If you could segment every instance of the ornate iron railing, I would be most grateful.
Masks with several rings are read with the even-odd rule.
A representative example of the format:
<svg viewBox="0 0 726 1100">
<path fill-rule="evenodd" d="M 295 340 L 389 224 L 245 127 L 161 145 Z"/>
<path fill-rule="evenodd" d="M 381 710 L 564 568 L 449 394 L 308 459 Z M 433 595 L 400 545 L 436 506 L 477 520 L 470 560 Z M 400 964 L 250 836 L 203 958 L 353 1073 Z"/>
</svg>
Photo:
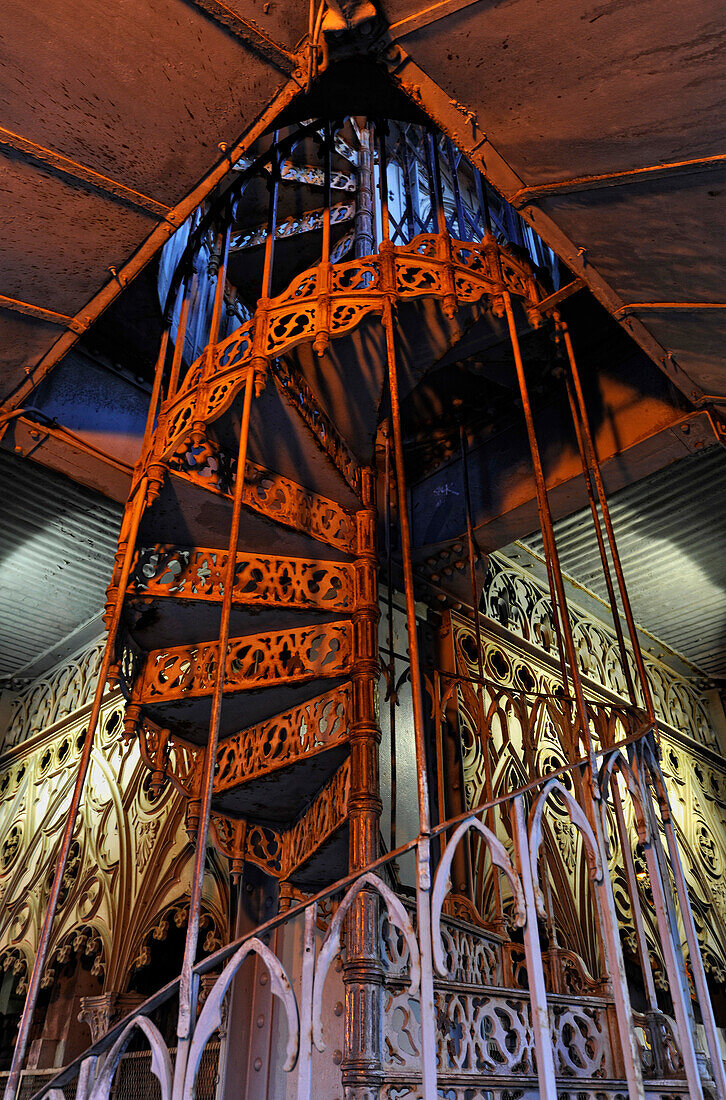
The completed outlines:
<svg viewBox="0 0 726 1100">
<path fill-rule="evenodd" d="M 177 994 L 178 980 L 157 992 L 35 1093 L 34 1100 L 57 1099 L 75 1082 L 75 1100 L 108 1100 L 127 1045 L 139 1030 L 151 1048 L 151 1070 L 159 1081 L 162 1100 L 191 1100 L 206 1047 L 221 1038 L 223 1051 L 230 1022 L 225 1016 L 229 992 L 245 960 L 255 956 L 277 1002 L 285 1053 L 277 1070 L 290 1078 L 278 1094 L 310 1100 L 314 1081 L 340 1062 L 334 1049 L 324 1072 L 321 1059 L 338 1020 L 343 927 L 360 896 L 373 897 L 380 912 L 380 936 L 371 947 L 378 974 L 376 985 L 383 1040 L 382 1079 L 378 1082 L 381 1097 L 470 1097 L 470 1088 L 500 1097 L 508 1087 L 553 1100 L 569 1088 L 579 1096 L 614 1096 L 626 1089 L 622 1032 L 618 1031 L 615 975 L 596 981 L 566 951 L 543 953 L 537 921 L 545 912 L 538 867 L 543 821 L 557 802 L 581 836 L 587 852 L 591 888 L 606 907 L 611 891 L 602 837 L 563 781 L 582 773 L 590 758 L 586 757 L 441 825 L 280 914 L 195 966 L 195 981 L 221 971 L 211 985 L 210 980 L 187 1047 L 170 1051 L 152 1017 L 155 1011 Z M 652 735 L 639 733 L 599 751 L 594 787 L 605 806 L 615 773 L 622 777 L 636 810 L 656 892 L 663 892 L 662 933 L 668 938 L 665 897 L 671 886 L 658 853 L 660 828 L 665 830 L 678 899 L 691 945 L 687 897 L 681 890 L 682 876 Z M 452 863 L 463 840 L 471 832 L 479 836 L 512 895 L 512 926 L 521 930 L 521 945 L 453 913 L 448 903 Z M 683 1014 L 676 1035 L 667 1016 L 630 1016 L 634 1057 L 647 1094 L 662 1098 L 689 1093 L 683 1064 L 694 1041 Z M 418 863 L 416 904 L 403 904 L 392 887 L 395 861 L 412 850 Z M 506 810 L 512 824 L 510 852 L 483 822 L 492 808 Z M 675 1003 L 684 996 L 675 965 L 669 975 Z M 601 946 L 608 957 L 607 928 L 601 924 Z M 696 982 L 701 993 L 696 952 L 692 957 Z M 329 982 L 336 986 L 332 998 L 326 992 Z"/>
</svg>

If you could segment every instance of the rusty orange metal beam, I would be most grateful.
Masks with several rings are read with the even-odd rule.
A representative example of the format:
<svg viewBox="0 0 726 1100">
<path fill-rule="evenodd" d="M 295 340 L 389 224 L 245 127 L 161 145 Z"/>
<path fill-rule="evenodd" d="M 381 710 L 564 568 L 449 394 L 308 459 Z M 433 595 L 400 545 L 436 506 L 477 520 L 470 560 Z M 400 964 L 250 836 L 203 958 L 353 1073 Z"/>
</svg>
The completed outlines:
<svg viewBox="0 0 726 1100">
<path fill-rule="evenodd" d="M 586 286 L 584 279 L 578 277 L 565 286 L 560 289 L 538 303 L 536 307 L 540 312 L 545 312 L 556 307 L 560 303 L 578 291 Z"/>
<path fill-rule="evenodd" d="M 264 33 L 261 29 L 241 16 L 219 0 L 190 0 L 194 5 L 205 13 L 218 24 L 222 26 L 287 76 L 291 76 L 297 65 L 297 58 Z"/>
<path fill-rule="evenodd" d="M 658 179 L 675 174 L 689 174 L 714 170 L 726 166 L 726 153 L 713 156 L 661 163 L 617 172 L 575 177 L 545 184 L 522 187 L 508 198 L 509 203 L 518 209 L 545 198 L 597 189 L 622 186 L 645 179 Z"/>
<path fill-rule="evenodd" d="M 172 234 L 224 177 L 230 168 L 265 131 L 282 109 L 290 103 L 301 90 L 301 83 L 293 76 L 274 97 L 245 135 L 228 150 L 202 182 L 164 216 L 132 256 L 86 304 L 74 317 L 75 328 L 69 324 L 68 329 L 41 358 L 35 366 L 26 370 L 27 378 L 8 395 L 0 409 L 1 413 L 18 407 L 52 368 L 75 344 L 79 336 L 116 298 L 123 288 L 133 280 Z M 296 75 L 303 80 L 301 71 Z"/>
<path fill-rule="evenodd" d="M 726 309 L 726 302 L 678 301 L 657 301 L 653 302 L 639 302 L 627 303 L 613 311 L 613 316 L 617 319 L 642 311 L 699 310 L 721 310 Z"/>
<path fill-rule="evenodd" d="M 73 317 L 66 315 L 17 299 L 0 294 L 0 308 L 6 309 L 39 319 L 59 326 L 69 328 L 80 335 L 87 327 Z"/>
<path fill-rule="evenodd" d="M 0 149 L 10 149 L 46 166 L 54 171 L 78 181 L 88 184 L 97 190 L 156 217 L 165 217 L 171 213 L 171 209 L 166 205 L 129 187 L 114 179 L 98 172 L 55 151 L 33 142 L 21 135 L 0 127 Z"/>
</svg>

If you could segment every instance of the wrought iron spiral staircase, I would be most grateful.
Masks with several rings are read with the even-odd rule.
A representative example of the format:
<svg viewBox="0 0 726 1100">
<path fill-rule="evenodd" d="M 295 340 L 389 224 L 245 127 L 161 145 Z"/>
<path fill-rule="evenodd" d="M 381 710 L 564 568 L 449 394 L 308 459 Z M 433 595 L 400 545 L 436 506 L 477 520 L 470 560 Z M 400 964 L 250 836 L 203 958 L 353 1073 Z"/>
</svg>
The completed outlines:
<svg viewBox="0 0 726 1100">
<path fill-rule="evenodd" d="M 177 349 L 163 373 L 160 407 L 137 478 L 147 483 L 147 499 L 124 599 L 123 620 L 134 654 L 128 679 L 127 735 L 140 734 L 143 755 L 159 784 L 168 776 L 189 799 L 188 824 L 192 834 L 198 825 L 204 747 L 208 741 L 220 655 L 220 611 L 229 577 L 233 575 L 221 710 L 216 734 L 212 837 L 236 869 L 251 859 L 276 877 L 310 889 L 345 875 L 349 866 L 349 820 L 357 800 L 367 839 L 350 857 L 351 869 L 376 856 L 379 793 L 376 773 L 377 547 L 374 447 L 389 370 L 387 342 L 393 342 L 398 389 L 402 395 L 488 310 L 502 317 L 505 293 L 519 304 L 531 325 L 540 323 L 539 303 L 546 295 L 530 263 L 497 242 L 491 231 L 479 242 L 452 239 L 442 206 L 439 232 L 420 233 L 396 246 L 385 231 L 376 253 L 331 263 L 335 139 L 331 132 L 323 172 L 295 170 L 278 147 L 279 178 L 273 181 L 269 228 L 239 231 L 232 203 L 215 229 L 222 240 L 217 287 L 229 287 L 230 243 L 241 238 L 264 241 L 263 282 L 268 291 L 275 279 L 277 241 L 287 242 L 289 220 L 276 192 L 284 179 L 308 178 L 322 175 L 328 201 L 319 215 L 323 236 L 323 260 L 295 275 L 281 294 L 260 297 L 252 314 L 221 340 L 213 316 L 209 342 L 184 372 L 182 319 L 177 321 Z M 236 489 L 243 516 L 230 572 L 230 534 Z M 339 185 L 349 178 L 340 166 L 335 177 Z M 108 598 L 115 600 L 120 564 Z"/>
<path fill-rule="evenodd" d="M 420 1044 L 407 1075 L 391 1074 L 386 1095 L 437 1096 L 437 1059 L 448 1059 L 453 1095 L 462 1096 L 475 1076 L 513 1071 L 496 1095 L 528 1076 L 527 1096 L 558 1097 L 553 1047 L 571 1075 L 607 1073 L 609 1085 L 645 1095 L 607 866 L 605 802 L 612 768 L 625 768 L 623 749 L 652 734 L 655 723 L 624 585 L 621 594 L 643 693 L 637 697 L 626 655 L 634 733 L 616 744 L 593 744 L 591 713 L 584 698 L 522 361 L 519 335 L 553 314 L 569 355 L 572 411 L 596 522 L 600 482 L 567 329 L 558 322 L 557 266 L 533 237 L 510 246 L 517 219 L 461 161 L 451 143 L 413 124 L 361 125 L 348 119 L 340 126 L 312 121 L 273 135 L 265 148 L 232 169 L 226 188 L 171 243 L 161 266 L 165 321 L 144 441 L 124 517 L 106 611 L 109 638 L 89 729 L 97 719 L 105 679 L 116 676 L 127 695 L 125 735 L 137 738 L 154 785 L 172 782 L 187 798 L 187 829 L 196 844 L 173 1070 L 159 1033 L 142 1012 L 120 1032 L 92 1091 L 93 1100 L 108 1096 L 116 1066 L 133 1027 L 140 1026 L 153 1045 L 165 1096 L 191 1098 L 202 1049 L 221 1021 L 221 1002 L 246 952 L 257 952 L 288 1015 L 288 1069 L 300 1050 L 298 1096 L 310 1098 L 313 1041 L 321 1052 L 321 989 L 346 924 L 343 1082 L 350 1100 L 378 1096 L 382 1083 L 383 990 L 393 1006 L 419 993 Z M 584 808 L 555 775 L 531 777 L 511 797 L 514 864 L 497 834 L 490 783 L 487 826 L 470 807 L 437 827 L 442 851 L 432 877 L 431 828 L 400 403 L 431 368 L 463 345 L 470 330 L 487 326 L 510 341 L 535 472 L 539 512 L 546 535 L 553 624 L 561 659 L 569 758 L 561 773 L 577 770 Z M 408 636 L 418 788 L 419 835 L 401 848 L 416 853 L 416 931 L 403 904 L 381 878 L 378 692 L 379 658 L 377 439 L 384 420 L 392 427 Z M 196 1022 L 196 956 L 207 837 L 229 858 L 233 874 L 250 862 L 299 891 L 347 890 L 315 961 L 316 898 L 307 903 L 300 997 L 304 1021 L 279 959 L 257 938 L 221 952 L 230 962 Z M 601 998 L 598 1045 L 576 1032 L 565 1002 L 549 1016 L 536 913 L 543 908 L 537 869 L 543 812 L 555 792 L 585 839 L 605 968 L 613 993 Z M 527 973 L 518 990 L 505 936 L 464 925 L 445 929 L 455 848 L 472 828 L 488 860 L 508 877 Z M 478 680 L 454 677 L 434 707 L 440 721 L 457 692 L 465 695 L 476 722 L 483 716 L 481 650 L 476 610 Z M 461 1077 L 464 1058 L 453 1033 L 465 1016 L 458 994 L 478 1004 L 477 1064 Z M 402 992 L 383 968 L 382 951 L 409 968 L 411 988 Z M 682 1047 L 689 1090 L 699 1096 L 693 1044 Z M 515 1020 L 492 1062 L 492 1034 L 508 1013 Z M 46 917 L 46 939 L 62 878 L 62 854 Z M 437 1032 L 434 1016 L 449 995 L 449 1031 Z M 685 994 L 676 1003 L 679 1033 L 689 1035 Z M 392 938 L 384 947 L 378 911 L 385 902 Z M 501 999 L 484 1021 L 482 985 Z M 474 552 L 469 514 L 466 536 L 473 589 Z M 78 799 L 92 746 L 89 736 L 76 793 Z M 657 886 L 660 866 L 651 852 L 649 869 Z M 540 785 L 529 819 L 525 797 Z M 454 959 L 450 967 L 441 943 L 446 936 Z M 526 1057 L 511 1050 L 515 1031 Z M 712 1018 L 708 1044 L 717 1049 Z M 64 844 L 72 837 L 73 805 Z"/>
</svg>

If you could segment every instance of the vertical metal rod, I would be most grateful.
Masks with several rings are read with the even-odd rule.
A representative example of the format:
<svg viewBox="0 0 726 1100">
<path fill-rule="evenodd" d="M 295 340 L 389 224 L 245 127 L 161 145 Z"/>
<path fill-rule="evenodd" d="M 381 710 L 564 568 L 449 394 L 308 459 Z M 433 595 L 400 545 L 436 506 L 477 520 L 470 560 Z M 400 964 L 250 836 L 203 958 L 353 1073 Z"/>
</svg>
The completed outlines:
<svg viewBox="0 0 726 1100">
<path fill-rule="evenodd" d="M 518 869 L 520 873 L 524 894 L 526 921 L 523 931 L 532 1020 L 532 1028 L 534 1035 L 540 1098 L 544 1100 L 557 1100 L 557 1091 L 550 1024 L 537 920 L 537 913 L 530 861 L 529 842 L 524 797 L 520 795 L 515 797 L 511 810 L 515 850 Z"/>
<path fill-rule="evenodd" d="M 467 233 L 466 218 L 458 178 L 458 163 L 455 158 L 455 149 L 451 140 L 447 137 L 447 158 L 449 162 L 452 178 L 452 186 L 459 230 L 460 240 L 467 240 Z"/>
<path fill-rule="evenodd" d="M 406 604 L 411 680 L 413 703 L 413 720 L 417 768 L 419 831 L 423 834 L 429 834 L 429 800 L 424 725 L 423 693 L 416 620 L 410 525 L 409 520 L 401 425 L 393 320 L 391 304 L 387 302 L 384 308 L 383 319 L 386 335 L 389 389 L 390 393 L 399 518 Z"/>
<path fill-rule="evenodd" d="M 191 302 L 196 294 L 197 276 L 195 271 L 191 277 L 186 278 L 184 286 L 184 293 L 177 328 L 177 332 L 167 392 L 167 399 L 172 399 L 177 390 L 180 374 Z"/>
<path fill-rule="evenodd" d="M 391 787 L 390 804 L 390 847 L 395 850 L 397 842 L 397 780 L 396 735 L 396 671 L 393 614 L 392 538 L 391 493 L 392 489 L 391 442 L 389 433 L 386 437 L 385 466 L 385 519 L 387 566 L 387 632 L 389 655 L 389 722 Z"/>
<path fill-rule="evenodd" d="M 419 941 L 421 969 L 420 986 L 421 1039 L 422 1100 L 438 1100 L 437 1073 L 437 1037 L 433 967 L 431 908 L 431 871 L 430 840 L 428 836 L 420 835 L 416 849 L 417 861 L 416 886 L 417 908 L 417 928 Z"/>
<path fill-rule="evenodd" d="M 330 123 L 326 121 L 324 129 L 324 205 L 322 235 L 322 264 L 328 264 L 330 259 L 331 213 L 332 196 L 331 191 L 332 151 L 332 133 Z"/>
<path fill-rule="evenodd" d="M 280 160 L 279 153 L 276 148 L 278 140 L 278 131 L 275 129 L 273 136 L 273 147 L 274 151 L 270 165 L 270 177 L 268 182 L 269 194 L 267 234 L 265 245 L 261 293 L 262 298 L 270 298 L 272 291 L 272 279 L 274 260 L 279 182 L 280 178 Z"/>
<path fill-rule="evenodd" d="M 484 672 L 483 657 L 483 639 L 481 629 L 479 599 L 476 577 L 475 546 L 468 460 L 468 444 L 463 424 L 459 424 L 459 439 L 463 473 L 469 567 L 469 573 L 477 652 L 477 668 L 479 680 L 476 695 L 478 707 L 478 732 L 484 755 L 485 771 L 485 801 L 493 800 L 493 783 L 490 744 L 491 738 L 484 735 L 485 713 L 483 690 Z M 501 924 L 502 914 L 501 887 L 497 870 L 492 866 L 491 870 L 493 883 L 496 922 Z M 492 806 L 487 815 L 487 825 L 496 836 L 495 810 Z"/>
<path fill-rule="evenodd" d="M 640 898 L 630 842 L 630 836 L 627 830 L 619 788 L 617 775 L 613 775 L 611 782 L 612 799 L 615 813 L 621 852 L 625 869 L 628 892 L 636 935 L 636 941 L 641 970 L 649 1005 L 651 1011 L 658 1011 L 657 997 L 648 950 L 640 903 Z"/>
<path fill-rule="evenodd" d="M 613 528 L 605 489 L 590 427 L 586 404 L 569 331 L 565 323 L 560 319 L 570 370 L 581 418 L 586 453 L 596 487 L 612 557 L 622 603 L 643 694 L 648 721 L 655 724 L 656 718 L 650 685 L 628 594 L 621 562 Z M 617 611 L 613 608 L 614 618 Z"/>
<path fill-rule="evenodd" d="M 691 967 L 706 1035 L 714 1080 L 719 1100 L 726 1100 L 726 1074 L 709 991 L 687 886 L 670 808 L 664 797 L 660 798 L 661 812 L 676 890 L 690 956 Z M 665 793 L 666 788 L 661 776 L 661 790 Z"/>
<path fill-rule="evenodd" d="M 590 763 L 591 780 L 594 780 L 597 768 L 587 714 L 587 709 L 567 609 L 565 590 L 554 535 L 553 523 L 548 499 L 545 479 L 537 439 L 510 294 L 505 289 L 503 296 L 511 340 L 534 472 L 536 493 L 548 568 L 554 617 L 559 619 L 572 682 L 581 734 Z M 567 690 L 566 678 L 562 686 Z"/>
<path fill-rule="evenodd" d="M 406 221 L 409 240 L 413 239 L 417 229 L 414 218 L 415 214 L 414 199 L 414 189 L 415 185 L 411 168 L 408 135 L 405 129 L 401 126 L 400 133 L 401 167 L 403 172 L 405 203 L 402 219 Z"/>
<path fill-rule="evenodd" d="M 360 146 L 356 196 L 355 231 L 355 256 L 359 258 L 371 255 L 375 249 L 375 243 L 373 187 L 374 185 L 372 129 L 367 120 L 358 129 Z"/>
<path fill-rule="evenodd" d="M 297 1070 L 297 1100 L 310 1100 L 311 1092 L 312 1060 L 312 1003 L 316 947 L 316 932 L 317 904 L 313 903 L 305 911 L 304 939 L 300 996 L 300 1043 Z"/>
<path fill-rule="evenodd" d="M 446 233 L 447 229 L 443 196 L 443 189 L 440 169 L 438 145 L 432 132 L 428 132 L 427 137 L 427 158 L 429 162 L 429 170 L 431 181 L 432 207 L 435 221 L 435 232 L 440 235 Z"/>
<path fill-rule="evenodd" d="M 148 452 L 158 407 L 159 399 L 166 359 L 170 332 L 170 325 L 166 323 L 162 335 L 155 368 L 154 378 L 145 427 L 141 448 L 141 459 L 145 458 Z"/>
<path fill-rule="evenodd" d="M 479 224 L 483 224 L 485 233 L 491 233 L 492 229 L 488 198 L 486 191 L 486 183 L 478 169 L 473 169 L 475 187 L 481 220 Z"/>
<path fill-rule="evenodd" d="M 442 690 L 441 677 L 438 669 L 434 669 L 433 674 L 435 743 L 437 776 L 437 794 L 438 816 L 437 824 L 442 824 L 446 817 L 445 780 L 443 754 L 443 715 L 440 703 Z M 441 848 L 445 842 L 445 838 L 441 839 Z"/>
<path fill-rule="evenodd" d="M 381 208 L 381 236 L 384 241 L 390 241 L 390 225 L 389 220 L 388 197 L 387 160 L 385 123 L 376 122 L 376 132 L 379 148 L 379 189 Z"/>
<path fill-rule="evenodd" d="M 418 789 L 419 833 L 416 882 L 418 931 L 421 956 L 421 986 L 420 993 L 422 1050 L 422 1100 L 436 1100 L 438 1094 L 436 1066 L 436 1029 L 434 1013 L 433 964 L 431 933 L 431 906 L 429 798 L 424 730 L 423 695 L 416 620 L 411 543 L 403 449 L 392 309 L 390 299 L 384 307 L 383 320 L 386 332 L 389 386 L 394 443 L 399 517 L 406 603 Z"/>
<path fill-rule="evenodd" d="M 643 843 L 660 938 L 664 956 L 674 1010 L 682 1059 L 691 1099 L 702 1100 L 703 1092 L 693 1039 L 693 1022 L 687 980 L 675 910 L 665 867 L 649 788 L 643 781 L 644 807 L 648 834 Z"/>
<path fill-rule="evenodd" d="M 582 791 L 585 808 L 596 837 L 604 869 L 601 881 L 593 886 L 599 930 L 612 984 L 621 1046 L 630 1099 L 644 1096 L 639 1053 L 634 1035 L 632 1013 L 625 973 L 611 881 L 608 869 L 607 852 L 600 814 L 596 804 L 600 797 L 596 781 L 597 766 L 589 723 L 588 714 L 567 606 L 567 602 L 544 475 L 509 291 L 505 290 L 503 294 L 534 470 L 539 513 L 545 538 L 546 556 L 550 559 L 555 590 L 560 612 L 560 620 L 572 681 L 577 717 L 589 764 L 588 792 Z"/>
<path fill-rule="evenodd" d="M 94 740 L 109 671 L 114 657 L 114 648 L 136 543 L 136 538 L 146 499 L 147 478 L 142 477 L 136 488 L 133 500 L 120 573 L 102 659 L 73 791 L 39 939 L 4 1094 L 4 1100 L 15 1100 L 19 1088 L 21 1071 L 25 1060 L 32 1022 L 40 989 L 40 983 L 47 957 L 51 933 L 63 880 L 66 870 L 77 816 L 93 750 Z"/>
<path fill-rule="evenodd" d="M 232 210 L 227 210 L 224 215 L 225 223 L 219 235 L 218 240 L 219 267 L 217 272 L 215 290 L 208 342 L 208 353 L 211 357 L 211 350 L 218 341 L 224 297 L 231 231 L 232 217 Z"/>
<path fill-rule="evenodd" d="M 566 389 L 575 431 L 584 479 L 605 580 L 625 678 L 629 696 L 632 703 L 637 706 L 638 701 L 630 669 L 628 655 L 619 614 L 612 577 L 591 478 L 591 470 L 581 422 L 579 409 L 576 404 L 571 376 L 566 378 Z"/>
<path fill-rule="evenodd" d="M 255 362 L 249 368 L 245 385 L 231 523 L 222 602 L 218 648 L 218 661 L 212 698 L 208 740 L 205 749 L 200 793 L 201 802 L 190 896 L 189 916 L 179 990 L 179 1009 L 177 1026 L 178 1046 L 173 1095 L 179 1095 L 184 1078 L 192 1027 L 195 997 L 193 968 L 197 949 L 201 905 L 215 766 L 217 752 L 235 577 L 237 548 L 239 536 L 252 396 L 255 384 L 254 376 Z"/>
</svg>

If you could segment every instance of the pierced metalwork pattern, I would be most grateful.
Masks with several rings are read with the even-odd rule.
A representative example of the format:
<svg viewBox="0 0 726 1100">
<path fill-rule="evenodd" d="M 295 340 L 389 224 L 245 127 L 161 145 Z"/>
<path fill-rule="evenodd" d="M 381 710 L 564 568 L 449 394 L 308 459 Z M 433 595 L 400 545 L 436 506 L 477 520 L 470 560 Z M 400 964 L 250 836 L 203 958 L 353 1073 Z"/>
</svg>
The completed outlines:
<svg viewBox="0 0 726 1100">
<path fill-rule="evenodd" d="M 281 239 L 320 229 L 324 222 L 325 208 L 310 210 L 299 216 L 292 216 L 277 222 L 275 229 L 275 239 Z M 233 237 L 230 246 L 230 251 L 238 251 L 264 244 L 268 235 L 268 229 L 266 224 L 246 231 Z M 332 204 L 330 208 L 330 225 L 336 225 L 351 220 L 355 214 L 355 200 L 348 200 Z"/>
<path fill-rule="evenodd" d="M 498 302 L 504 289 L 523 300 L 534 325 L 540 323 L 536 304 L 544 295 L 539 292 L 530 262 L 512 256 L 491 237 L 481 244 L 452 241 L 447 235 L 424 234 L 401 246 L 390 245 L 376 255 L 335 265 L 323 264 L 295 278 L 284 294 L 276 298 L 212 350 L 207 349 L 189 371 L 181 388 L 160 412 L 157 431 L 156 459 L 165 460 L 189 437 L 193 423 L 211 423 L 225 412 L 246 380 L 255 359 L 279 357 L 306 339 L 314 339 L 316 351 L 323 352 L 328 342 L 354 329 L 368 313 L 380 313 L 390 296 L 405 298 L 428 296 L 443 298 L 446 311 L 453 315 L 457 301 L 474 302 L 486 297 Z"/>
<path fill-rule="evenodd" d="M 437 1059 L 441 1081 L 453 1075 L 536 1075 L 536 1067 L 530 1007 L 528 997 L 512 992 L 469 992 L 464 986 L 453 990 L 445 983 L 435 991 L 438 1043 Z M 553 1048 L 558 1076 L 601 1078 L 612 1074 L 611 1042 L 606 1005 L 549 1002 Z M 384 1044 L 386 1073 L 415 1072 L 419 1069 L 421 1049 L 420 1010 L 417 1002 L 404 990 L 387 989 L 384 995 Z"/>
<path fill-rule="evenodd" d="M 8 727 L 3 746 L 5 750 L 42 732 L 91 701 L 95 689 L 103 652 L 103 641 L 95 641 L 91 646 L 30 684 L 26 689 L 17 693 L 11 703 Z"/>
<path fill-rule="evenodd" d="M 225 665 L 224 691 L 246 691 L 270 683 L 301 683 L 317 677 L 336 677 L 349 672 L 352 658 L 352 624 L 345 621 L 316 626 L 262 633 L 229 640 Z M 134 702 L 148 704 L 209 695 L 212 691 L 219 654 L 218 641 L 152 651 L 147 657 L 142 675 L 134 688 Z"/>
<path fill-rule="evenodd" d="M 492 555 L 483 587 L 483 609 L 490 618 L 552 655 L 556 649 L 553 617 L 549 596 L 539 584 L 523 570 L 503 558 Z M 705 705 L 690 683 L 666 665 L 646 657 L 646 664 L 654 703 L 659 719 L 709 747 L 717 747 L 716 737 L 711 727 Z M 581 667 L 588 677 L 622 697 L 627 697 L 627 688 L 616 637 L 613 630 L 569 604 L 575 642 Z M 514 667 L 510 665 L 510 670 L 503 676 L 493 677 L 507 683 L 513 683 Z"/>
<path fill-rule="evenodd" d="M 235 604 L 343 611 L 351 610 L 354 602 L 355 587 L 353 566 L 322 560 L 279 557 L 238 552 L 233 597 Z M 129 593 L 151 597 L 161 596 L 214 601 L 221 601 L 228 554 L 225 550 L 213 550 L 159 546 L 142 548 L 138 553 L 129 586 Z"/>
<path fill-rule="evenodd" d="M 296 761 L 319 749 L 347 741 L 351 701 L 351 684 L 344 684 L 339 688 L 310 700 L 285 713 L 222 741 L 218 750 L 214 784 L 215 793 L 235 788 L 245 781 Z"/>
<path fill-rule="evenodd" d="M 292 763 L 316 751 L 347 742 L 350 717 L 352 685 L 344 684 L 286 712 L 220 741 L 217 753 L 214 781 L 214 795 L 238 787 L 245 782 Z M 145 717 L 139 724 L 139 744 L 143 760 L 160 780 L 167 779 L 186 796 L 192 795 L 203 753 L 200 747 L 180 741 Z"/>
<path fill-rule="evenodd" d="M 350 787 L 350 761 L 346 760 L 326 786 L 316 796 L 310 806 L 296 823 L 282 834 L 282 878 L 289 878 L 308 861 L 345 822 L 347 818 L 347 806 Z"/>
</svg>

